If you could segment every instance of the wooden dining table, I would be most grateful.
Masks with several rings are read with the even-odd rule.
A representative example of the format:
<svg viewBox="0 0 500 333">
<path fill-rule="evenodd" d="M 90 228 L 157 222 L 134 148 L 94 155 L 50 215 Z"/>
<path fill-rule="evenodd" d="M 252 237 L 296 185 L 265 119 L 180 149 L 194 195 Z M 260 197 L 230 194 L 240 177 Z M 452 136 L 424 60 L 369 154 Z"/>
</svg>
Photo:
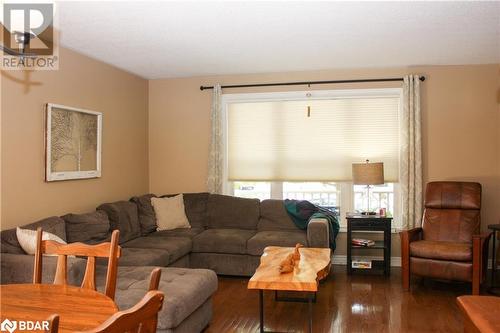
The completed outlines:
<svg viewBox="0 0 500 333">
<path fill-rule="evenodd" d="M 118 311 L 118 308 L 113 300 L 105 295 L 96 291 L 68 285 L 38 284 L 12 284 L 10 285 L 0 285 L 0 314 L 2 323 L 5 319 L 18 322 L 21 321 L 44 321 L 53 314 L 58 314 L 60 318 L 59 323 L 59 332 L 70 332 L 86 330 L 94 328 L 102 323 L 112 315 Z"/>
</svg>

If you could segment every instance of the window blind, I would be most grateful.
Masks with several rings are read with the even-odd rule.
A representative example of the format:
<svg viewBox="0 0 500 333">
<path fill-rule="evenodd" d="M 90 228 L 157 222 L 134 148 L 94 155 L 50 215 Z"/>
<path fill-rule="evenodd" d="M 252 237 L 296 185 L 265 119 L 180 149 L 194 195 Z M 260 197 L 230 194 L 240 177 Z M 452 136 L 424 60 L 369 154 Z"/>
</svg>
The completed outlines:
<svg viewBox="0 0 500 333">
<path fill-rule="evenodd" d="M 373 162 L 384 162 L 385 182 L 397 182 L 399 162 L 399 98 L 386 97 L 380 98 L 347 98 L 319 100 L 229 103 L 227 110 L 227 163 L 229 180 L 254 181 L 348 181 L 352 179 L 351 168 L 353 162 L 362 162 L 367 159 Z M 308 105 L 311 109 L 308 117 Z"/>
</svg>

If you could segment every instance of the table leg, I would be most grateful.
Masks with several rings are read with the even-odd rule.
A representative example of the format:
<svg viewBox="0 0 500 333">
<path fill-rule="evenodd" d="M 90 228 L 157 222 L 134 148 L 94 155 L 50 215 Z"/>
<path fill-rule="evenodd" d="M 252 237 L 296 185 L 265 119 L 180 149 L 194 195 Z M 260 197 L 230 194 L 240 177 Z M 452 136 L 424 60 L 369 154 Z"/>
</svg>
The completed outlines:
<svg viewBox="0 0 500 333">
<path fill-rule="evenodd" d="M 259 300 L 260 318 L 260 332 L 263 333 L 264 331 L 264 315 L 263 298 L 263 290 L 259 290 Z"/>
<path fill-rule="evenodd" d="M 308 296 L 309 320 L 309 333 L 312 333 L 312 317 L 313 312 L 312 305 L 313 298 L 311 293 L 309 293 Z"/>
</svg>

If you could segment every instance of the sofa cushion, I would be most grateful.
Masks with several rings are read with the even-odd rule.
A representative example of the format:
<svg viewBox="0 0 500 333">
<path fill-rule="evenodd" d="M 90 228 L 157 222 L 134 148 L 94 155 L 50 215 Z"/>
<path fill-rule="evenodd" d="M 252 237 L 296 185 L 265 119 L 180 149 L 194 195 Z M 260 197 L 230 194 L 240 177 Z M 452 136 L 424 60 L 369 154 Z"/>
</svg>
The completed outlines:
<svg viewBox="0 0 500 333">
<path fill-rule="evenodd" d="M 120 201 L 112 203 L 106 203 L 101 205 L 96 209 L 105 211 L 108 216 L 110 222 L 111 230 L 116 230 L 117 228 L 120 232 L 120 244 L 141 236 L 141 232 L 138 214 L 138 209 L 136 204 L 126 201 Z"/>
<path fill-rule="evenodd" d="M 153 249 L 131 248 L 122 248 L 121 256 L 118 260 L 118 266 L 159 266 L 164 267 L 168 265 L 169 261 L 170 254 L 166 250 L 162 249 Z M 108 265 L 108 258 L 97 258 L 96 262 L 99 265 Z"/>
<path fill-rule="evenodd" d="M 299 230 L 295 225 L 292 220 L 289 216 L 285 209 L 284 202 L 283 200 L 270 199 L 264 200 L 260 203 L 260 216 L 257 228 L 259 231 L 274 230 L 290 230 L 294 231 Z"/>
<path fill-rule="evenodd" d="M 140 196 L 133 197 L 129 200 L 137 205 L 140 225 L 141 231 L 141 235 L 146 235 L 152 232 L 156 231 L 157 227 L 155 213 L 151 201 L 151 197 L 157 197 L 153 194 L 148 194 Z"/>
<path fill-rule="evenodd" d="M 205 192 L 199 193 L 185 193 L 183 194 L 185 210 L 187 216 L 190 224 L 192 227 L 203 228 L 207 226 L 207 203 L 209 194 Z M 172 197 L 178 194 L 168 194 L 161 197 Z"/>
<path fill-rule="evenodd" d="M 307 235 L 305 231 L 297 230 L 295 231 L 261 231 L 248 240 L 247 245 L 247 253 L 251 255 L 259 256 L 263 254 L 264 248 L 268 246 L 273 246 L 294 247 L 298 243 L 300 243 L 307 247 Z"/>
<path fill-rule="evenodd" d="M 230 229 L 208 229 L 197 235 L 193 239 L 193 252 L 217 253 L 246 254 L 247 241 L 257 232 L 252 230 Z"/>
<path fill-rule="evenodd" d="M 43 230 L 53 234 L 65 241 L 67 241 L 66 234 L 66 228 L 64 220 L 57 216 L 53 216 L 20 227 L 24 229 L 35 230 L 40 226 Z M 25 254 L 19 243 L 17 239 L 16 232 L 16 228 L 11 229 L 0 231 L 0 237 L 1 251 L 2 253 Z"/>
<path fill-rule="evenodd" d="M 161 249 L 166 250 L 169 254 L 169 263 L 175 262 L 178 259 L 191 252 L 192 246 L 192 240 L 187 237 L 165 237 L 167 236 L 159 237 L 145 237 L 143 236 L 122 244 L 122 248 L 131 248 L 154 249 Z"/>
<path fill-rule="evenodd" d="M 107 214 L 103 211 L 96 211 L 83 214 L 69 214 L 62 216 L 62 217 L 66 223 L 66 236 L 68 243 L 78 242 L 82 242 L 90 244 L 100 243 L 110 237 L 110 223 Z"/>
<path fill-rule="evenodd" d="M 166 236 L 183 237 L 187 237 L 192 239 L 192 238 L 205 230 L 206 229 L 200 228 L 177 228 L 179 229 L 167 230 L 163 230 L 152 233 L 147 236 L 152 237 L 161 237 Z"/>
<path fill-rule="evenodd" d="M 460 261 L 472 261 L 472 247 L 471 243 L 459 242 L 430 241 L 425 240 L 418 241 L 410 242 L 410 252 L 411 256 L 430 259 Z"/>
<path fill-rule="evenodd" d="M 260 212 L 260 203 L 259 199 L 250 199 L 214 194 L 210 194 L 208 198 L 208 204 L 207 208 L 208 214 L 208 227 L 222 229 L 232 228 L 239 229 L 256 230 Z"/>
<path fill-rule="evenodd" d="M 165 298 L 162 309 L 158 315 L 158 331 L 172 330 L 177 327 L 191 314 L 203 304 L 216 292 L 218 283 L 216 274 L 213 271 L 204 269 L 197 269 L 175 268 L 170 267 L 163 268 L 158 289 L 165 294 Z M 149 287 L 150 275 L 154 267 L 142 266 L 144 267 L 119 267 L 115 300 L 120 310 L 128 309 L 140 301 L 145 294 Z M 97 272 L 98 278 L 97 280 L 98 290 L 104 290 L 105 280 L 105 270 L 101 267 Z"/>
</svg>

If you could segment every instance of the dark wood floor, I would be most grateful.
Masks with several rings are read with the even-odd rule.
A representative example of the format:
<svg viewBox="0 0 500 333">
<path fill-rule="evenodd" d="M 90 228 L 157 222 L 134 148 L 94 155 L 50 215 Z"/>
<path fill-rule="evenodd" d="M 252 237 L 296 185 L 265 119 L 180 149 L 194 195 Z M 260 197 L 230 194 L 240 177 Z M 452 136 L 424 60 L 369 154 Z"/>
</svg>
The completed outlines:
<svg viewBox="0 0 500 333">
<path fill-rule="evenodd" d="M 403 292 L 401 286 L 401 269 L 394 268 L 389 279 L 379 275 L 359 275 L 347 276 L 344 266 L 334 266 L 333 271 L 325 281 L 321 283 L 313 309 L 313 332 L 463 332 L 461 315 L 455 301 L 456 297 L 463 294 L 470 294 L 470 286 L 460 283 L 456 284 L 420 279 L 412 280 L 412 292 Z M 212 322 L 205 332 L 215 333 L 226 332 L 259 332 L 258 292 L 247 290 L 247 278 L 219 277 L 219 289 L 214 298 L 214 314 Z M 274 332 L 307 332 L 307 304 L 282 302 L 275 302 L 273 293 L 268 291 L 265 295 L 265 329 Z"/>
</svg>

